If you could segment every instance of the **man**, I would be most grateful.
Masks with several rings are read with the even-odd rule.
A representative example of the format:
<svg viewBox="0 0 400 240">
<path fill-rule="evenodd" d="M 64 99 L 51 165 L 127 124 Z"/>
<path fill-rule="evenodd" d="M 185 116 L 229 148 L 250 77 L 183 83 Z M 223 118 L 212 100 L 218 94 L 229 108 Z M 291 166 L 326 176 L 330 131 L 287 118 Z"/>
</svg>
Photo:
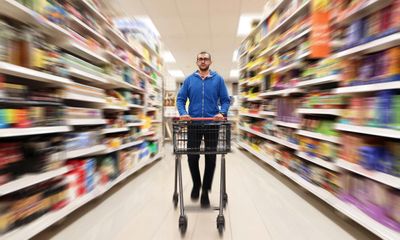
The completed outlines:
<svg viewBox="0 0 400 240">
<path fill-rule="evenodd" d="M 189 121 L 193 118 L 214 118 L 215 121 L 223 120 L 227 115 L 230 104 L 230 100 L 226 86 L 223 78 L 215 72 L 210 70 L 210 66 L 212 63 L 210 54 L 206 52 L 202 52 L 197 55 L 197 61 L 198 71 L 186 78 L 177 96 L 177 107 L 182 120 Z M 199 168 L 199 155 L 189 154 L 188 157 L 189 166 L 193 182 L 193 186 L 191 194 L 192 200 L 199 200 L 200 190 L 202 190 L 201 199 L 201 207 L 210 207 L 208 193 L 211 189 L 216 162 L 216 154 L 211 154 L 205 155 L 205 169 L 202 185 Z M 218 125 L 212 126 L 214 131 L 207 131 L 198 126 L 193 125 L 188 130 L 188 149 L 199 149 L 203 136 L 206 150 L 215 150 L 217 146 L 218 132 Z M 187 112 L 185 106 L 189 98 L 189 112 Z M 218 103 L 221 103 L 221 109 L 219 109 Z"/>
</svg>

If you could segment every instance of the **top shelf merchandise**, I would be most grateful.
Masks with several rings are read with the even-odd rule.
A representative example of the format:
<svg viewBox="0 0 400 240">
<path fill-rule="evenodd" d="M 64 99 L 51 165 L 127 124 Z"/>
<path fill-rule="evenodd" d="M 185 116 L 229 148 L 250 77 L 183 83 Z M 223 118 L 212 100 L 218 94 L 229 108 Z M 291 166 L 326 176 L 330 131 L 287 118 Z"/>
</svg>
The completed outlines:
<svg viewBox="0 0 400 240">
<path fill-rule="evenodd" d="M 399 148 L 400 112 L 399 91 L 400 69 L 400 0 L 325 1 L 313 9 L 313 1 L 284 1 L 268 1 L 268 6 L 274 6 L 261 22 L 241 44 L 240 57 L 241 127 L 240 145 L 321 198 L 383 239 L 400 239 L 400 219 L 394 214 L 400 183 L 399 169 L 400 159 Z M 324 47 L 317 38 L 322 36 L 326 37 Z M 312 21 L 317 16 L 324 16 L 319 23 Z M 316 175 L 331 181 L 322 183 Z M 303 178 L 311 184 L 300 181 L 298 177 Z M 385 197 L 379 201 L 377 195 Z"/>
</svg>

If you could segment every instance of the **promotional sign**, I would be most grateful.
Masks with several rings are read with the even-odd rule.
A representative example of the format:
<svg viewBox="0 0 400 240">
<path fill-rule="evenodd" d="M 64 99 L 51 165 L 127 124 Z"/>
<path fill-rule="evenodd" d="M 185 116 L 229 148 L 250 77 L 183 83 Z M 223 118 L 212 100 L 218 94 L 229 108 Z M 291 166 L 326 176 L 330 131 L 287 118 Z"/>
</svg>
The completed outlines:
<svg viewBox="0 0 400 240">
<path fill-rule="evenodd" d="M 311 58 L 323 58 L 328 57 L 331 51 L 330 26 L 330 23 L 329 1 L 323 0 L 313 0 L 312 4 L 311 25 L 311 33 L 310 42 Z"/>
</svg>

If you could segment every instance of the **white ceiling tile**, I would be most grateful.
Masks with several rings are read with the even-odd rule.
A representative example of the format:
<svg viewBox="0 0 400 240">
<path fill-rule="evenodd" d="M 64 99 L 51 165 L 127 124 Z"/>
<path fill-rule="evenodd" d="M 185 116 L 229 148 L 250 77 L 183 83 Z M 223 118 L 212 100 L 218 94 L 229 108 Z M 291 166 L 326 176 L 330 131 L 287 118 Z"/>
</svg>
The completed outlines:
<svg viewBox="0 0 400 240">
<path fill-rule="evenodd" d="M 165 39 L 169 37 L 182 37 L 186 36 L 186 33 L 183 25 L 180 18 L 176 16 L 171 16 L 173 17 L 153 17 L 152 20 L 154 24 L 160 33 L 162 39 Z"/>
</svg>

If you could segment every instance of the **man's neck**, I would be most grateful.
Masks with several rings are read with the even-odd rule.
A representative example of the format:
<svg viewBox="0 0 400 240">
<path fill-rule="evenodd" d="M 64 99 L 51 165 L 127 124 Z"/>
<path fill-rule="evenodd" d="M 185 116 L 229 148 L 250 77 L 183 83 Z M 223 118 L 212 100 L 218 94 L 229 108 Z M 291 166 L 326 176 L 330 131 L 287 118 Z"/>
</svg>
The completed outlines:
<svg viewBox="0 0 400 240">
<path fill-rule="evenodd" d="M 205 71 L 199 70 L 199 73 L 203 80 L 208 76 L 209 76 L 210 72 L 209 69 Z"/>
</svg>

